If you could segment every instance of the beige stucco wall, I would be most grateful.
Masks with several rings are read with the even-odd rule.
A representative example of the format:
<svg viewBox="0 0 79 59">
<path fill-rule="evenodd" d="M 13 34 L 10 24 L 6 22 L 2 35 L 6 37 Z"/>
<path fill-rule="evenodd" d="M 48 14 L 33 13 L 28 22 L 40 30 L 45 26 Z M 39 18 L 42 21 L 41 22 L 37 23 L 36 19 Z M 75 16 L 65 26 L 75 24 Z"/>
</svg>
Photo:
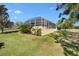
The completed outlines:
<svg viewBox="0 0 79 59">
<path fill-rule="evenodd" d="M 57 31 L 57 29 L 52 29 L 54 28 L 50 29 L 45 28 L 47 29 L 43 28 L 42 31 L 42 35 L 45 35 L 51 33 L 55 31 Z"/>
<path fill-rule="evenodd" d="M 57 29 L 55 28 L 48 28 L 40 26 L 35 26 L 32 28 L 41 28 L 41 35 L 45 35 L 51 33 L 55 31 L 57 31 Z"/>
</svg>

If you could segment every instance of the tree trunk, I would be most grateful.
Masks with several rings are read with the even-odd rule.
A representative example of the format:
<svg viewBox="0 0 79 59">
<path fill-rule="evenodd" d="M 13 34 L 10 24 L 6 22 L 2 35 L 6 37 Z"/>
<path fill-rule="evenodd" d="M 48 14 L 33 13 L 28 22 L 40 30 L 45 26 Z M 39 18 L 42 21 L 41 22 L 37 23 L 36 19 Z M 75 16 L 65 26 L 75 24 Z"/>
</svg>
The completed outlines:
<svg viewBox="0 0 79 59">
<path fill-rule="evenodd" d="M 2 26 L 1 30 L 3 34 L 4 31 L 4 28 Z"/>
</svg>

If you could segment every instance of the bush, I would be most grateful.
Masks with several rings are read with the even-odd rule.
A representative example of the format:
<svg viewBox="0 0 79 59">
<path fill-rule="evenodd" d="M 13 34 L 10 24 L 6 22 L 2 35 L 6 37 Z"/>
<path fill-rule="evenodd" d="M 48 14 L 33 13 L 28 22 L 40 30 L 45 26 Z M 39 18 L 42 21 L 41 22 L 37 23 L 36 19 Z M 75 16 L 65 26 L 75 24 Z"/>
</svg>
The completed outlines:
<svg viewBox="0 0 79 59">
<path fill-rule="evenodd" d="M 24 23 L 22 22 L 16 22 L 15 27 L 16 25 L 16 29 L 20 29 L 20 26 Z"/>
<path fill-rule="evenodd" d="M 74 33 L 67 32 L 57 31 L 59 32 L 54 32 L 48 35 L 49 36 L 55 39 L 55 42 L 60 43 L 61 43 L 61 47 L 62 46 L 64 50 L 64 54 L 67 56 L 71 56 L 69 55 L 74 56 L 79 56 L 79 42 L 69 40 L 66 38 L 68 34 L 69 35 L 73 34 Z"/>
<path fill-rule="evenodd" d="M 67 40 L 70 42 L 65 42 L 65 41 L 61 43 L 64 50 L 65 55 L 66 55 L 69 56 L 67 55 L 75 56 L 79 56 L 79 43 L 78 43 L 74 41 L 71 41 Z"/>
<path fill-rule="evenodd" d="M 41 29 L 38 29 L 37 32 L 37 36 L 41 36 Z"/>
<path fill-rule="evenodd" d="M 39 36 L 41 36 L 41 28 L 35 27 L 37 28 L 32 28 L 31 30 L 32 34 Z"/>
<path fill-rule="evenodd" d="M 32 34 L 36 35 L 37 29 L 33 28 L 31 30 Z"/>
<path fill-rule="evenodd" d="M 63 34 L 62 34 L 58 32 L 54 32 L 48 35 L 49 36 L 55 39 L 55 42 L 58 43 L 63 39 Z"/>
<path fill-rule="evenodd" d="M 28 24 L 24 24 L 20 25 L 20 31 L 23 33 L 31 33 L 31 30 L 32 26 Z"/>
</svg>

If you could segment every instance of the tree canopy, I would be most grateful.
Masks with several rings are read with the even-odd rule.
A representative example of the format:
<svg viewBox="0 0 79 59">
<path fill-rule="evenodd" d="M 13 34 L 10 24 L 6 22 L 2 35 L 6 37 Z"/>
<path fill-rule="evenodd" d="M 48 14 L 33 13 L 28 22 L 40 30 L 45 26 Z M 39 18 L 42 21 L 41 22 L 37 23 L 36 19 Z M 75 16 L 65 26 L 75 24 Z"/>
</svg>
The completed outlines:
<svg viewBox="0 0 79 59">
<path fill-rule="evenodd" d="M 3 34 L 3 32 L 5 27 L 8 27 L 14 23 L 10 22 L 9 17 L 9 15 L 7 11 L 8 9 L 4 6 L 6 5 L 0 5 L 0 28 Z"/>
<path fill-rule="evenodd" d="M 77 3 L 60 3 L 62 4 L 57 4 L 56 10 L 59 11 L 57 10 L 63 9 L 64 10 L 62 14 L 61 12 L 59 15 L 59 19 L 61 17 L 63 17 L 63 15 L 66 15 L 70 17 L 68 19 L 64 18 L 62 18 L 62 19 L 58 21 L 58 26 L 62 27 L 63 28 L 68 28 L 72 27 L 75 22 L 79 21 L 79 10 L 78 12 L 79 8 L 79 4 Z M 62 24 L 61 25 L 61 23 L 62 23 Z"/>
</svg>

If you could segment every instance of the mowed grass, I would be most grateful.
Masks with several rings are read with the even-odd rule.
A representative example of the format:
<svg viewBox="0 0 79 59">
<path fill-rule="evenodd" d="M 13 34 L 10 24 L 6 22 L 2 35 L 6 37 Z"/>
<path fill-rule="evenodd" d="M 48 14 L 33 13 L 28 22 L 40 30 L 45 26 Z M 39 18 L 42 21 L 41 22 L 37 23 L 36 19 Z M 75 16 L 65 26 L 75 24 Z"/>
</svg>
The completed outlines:
<svg viewBox="0 0 79 59">
<path fill-rule="evenodd" d="M 5 43 L 5 47 L 1 49 L 0 50 L 0 56 L 60 56 L 64 55 L 63 50 L 60 44 L 56 43 L 55 43 L 53 39 L 47 36 L 36 36 L 29 34 L 22 34 L 18 32 L 14 32 L 10 33 L 0 34 L 0 42 L 4 42 Z"/>
</svg>

